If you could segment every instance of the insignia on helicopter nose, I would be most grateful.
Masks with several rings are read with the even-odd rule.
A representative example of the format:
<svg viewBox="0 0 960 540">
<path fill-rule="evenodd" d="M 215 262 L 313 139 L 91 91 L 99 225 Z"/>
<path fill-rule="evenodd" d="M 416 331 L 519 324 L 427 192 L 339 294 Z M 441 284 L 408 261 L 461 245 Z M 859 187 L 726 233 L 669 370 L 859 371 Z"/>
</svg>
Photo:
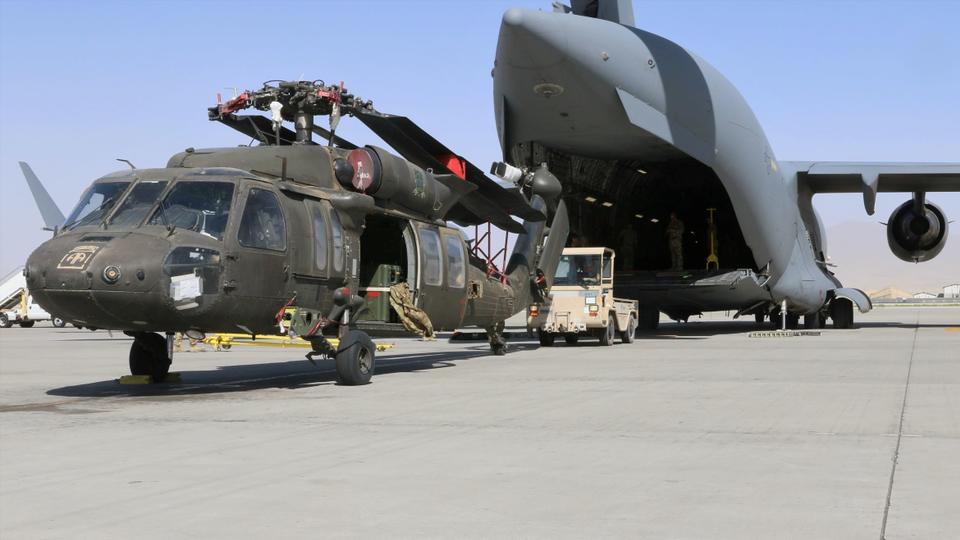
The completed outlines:
<svg viewBox="0 0 960 540">
<path fill-rule="evenodd" d="M 76 246 L 64 255 L 57 267 L 59 269 L 65 269 L 84 270 L 101 246 L 80 245 L 82 246 Z"/>
</svg>

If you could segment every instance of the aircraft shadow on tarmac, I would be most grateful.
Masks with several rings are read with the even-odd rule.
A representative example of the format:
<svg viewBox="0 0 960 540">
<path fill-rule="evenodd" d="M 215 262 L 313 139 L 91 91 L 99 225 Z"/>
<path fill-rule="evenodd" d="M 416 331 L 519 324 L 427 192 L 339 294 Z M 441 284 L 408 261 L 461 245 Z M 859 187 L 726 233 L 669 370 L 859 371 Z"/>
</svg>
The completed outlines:
<svg viewBox="0 0 960 540">
<path fill-rule="evenodd" d="M 297 389 L 337 383 L 333 360 L 317 360 L 315 366 L 302 359 L 267 363 L 219 366 L 216 370 L 192 371 L 174 371 L 180 373 L 181 382 L 146 385 L 121 385 L 114 379 L 50 389 L 45 394 L 66 397 L 108 397 L 179 396 L 238 392 L 272 388 Z M 378 358 L 374 379 L 394 373 L 413 373 L 441 368 L 455 367 L 455 362 L 492 356 L 486 343 L 466 351 L 458 351 L 391 355 Z M 510 352 L 537 348 L 529 344 L 510 344 Z M 183 366 L 190 361 L 181 358 Z"/>
</svg>

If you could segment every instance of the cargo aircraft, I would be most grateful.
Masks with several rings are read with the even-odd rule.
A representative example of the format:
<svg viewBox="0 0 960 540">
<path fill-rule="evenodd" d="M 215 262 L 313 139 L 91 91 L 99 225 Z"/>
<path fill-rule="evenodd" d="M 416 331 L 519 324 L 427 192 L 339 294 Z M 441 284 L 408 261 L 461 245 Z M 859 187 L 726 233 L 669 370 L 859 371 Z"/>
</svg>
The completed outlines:
<svg viewBox="0 0 960 540">
<path fill-rule="evenodd" d="M 910 197 L 886 220 L 888 246 L 900 260 L 919 262 L 930 260 L 942 250 L 948 234 L 948 216 L 925 196 L 930 192 L 960 190 L 960 163 L 779 162 L 750 106 L 729 80 L 702 58 L 665 38 L 635 27 L 630 0 L 573 0 L 568 6 L 555 1 L 553 12 L 512 9 L 503 14 L 492 75 L 495 119 L 505 164 L 520 170 L 545 165 L 561 181 L 571 220 L 571 236 L 586 244 L 634 248 L 619 255 L 618 295 L 640 300 L 640 328 L 656 329 L 660 312 L 679 320 L 706 311 L 727 310 L 796 327 L 802 314 L 805 327 L 821 327 L 829 317 L 837 328 L 852 326 L 854 304 L 862 313 L 872 308 L 869 298 L 858 289 L 845 287 L 829 268 L 824 228 L 811 202 L 817 193 L 862 193 L 865 211 L 872 216 L 877 192 L 903 192 Z M 686 231 L 682 246 L 683 268 L 673 268 L 664 234 L 671 211 L 680 216 Z"/>
</svg>

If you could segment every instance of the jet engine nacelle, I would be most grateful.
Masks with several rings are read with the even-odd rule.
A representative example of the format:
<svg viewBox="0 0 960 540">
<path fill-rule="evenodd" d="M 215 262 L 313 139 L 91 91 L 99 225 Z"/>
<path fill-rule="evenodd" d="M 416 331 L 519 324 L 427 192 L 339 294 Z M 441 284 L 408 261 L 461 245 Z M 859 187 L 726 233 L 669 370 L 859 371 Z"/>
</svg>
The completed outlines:
<svg viewBox="0 0 960 540">
<path fill-rule="evenodd" d="M 948 223 L 942 210 L 937 206 L 929 202 L 924 202 L 922 206 L 923 212 L 918 211 L 917 202 L 912 200 L 899 206 L 891 215 L 887 224 L 887 233 L 888 243 L 893 253 L 902 260 L 910 262 L 920 262 L 932 259 L 939 254 L 945 244 L 948 231 Z"/>
</svg>

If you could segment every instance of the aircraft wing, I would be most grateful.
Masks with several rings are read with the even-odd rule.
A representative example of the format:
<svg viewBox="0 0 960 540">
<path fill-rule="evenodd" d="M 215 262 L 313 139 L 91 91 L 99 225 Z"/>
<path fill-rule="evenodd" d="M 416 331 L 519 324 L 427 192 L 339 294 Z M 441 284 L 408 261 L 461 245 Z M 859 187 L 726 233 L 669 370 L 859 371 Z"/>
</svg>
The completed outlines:
<svg viewBox="0 0 960 540">
<path fill-rule="evenodd" d="M 784 171 L 795 171 L 799 189 L 805 189 L 812 193 L 863 193 L 865 209 L 871 216 L 874 212 L 876 192 L 931 192 L 960 191 L 960 163 L 911 163 L 889 162 L 779 162 Z"/>
</svg>

